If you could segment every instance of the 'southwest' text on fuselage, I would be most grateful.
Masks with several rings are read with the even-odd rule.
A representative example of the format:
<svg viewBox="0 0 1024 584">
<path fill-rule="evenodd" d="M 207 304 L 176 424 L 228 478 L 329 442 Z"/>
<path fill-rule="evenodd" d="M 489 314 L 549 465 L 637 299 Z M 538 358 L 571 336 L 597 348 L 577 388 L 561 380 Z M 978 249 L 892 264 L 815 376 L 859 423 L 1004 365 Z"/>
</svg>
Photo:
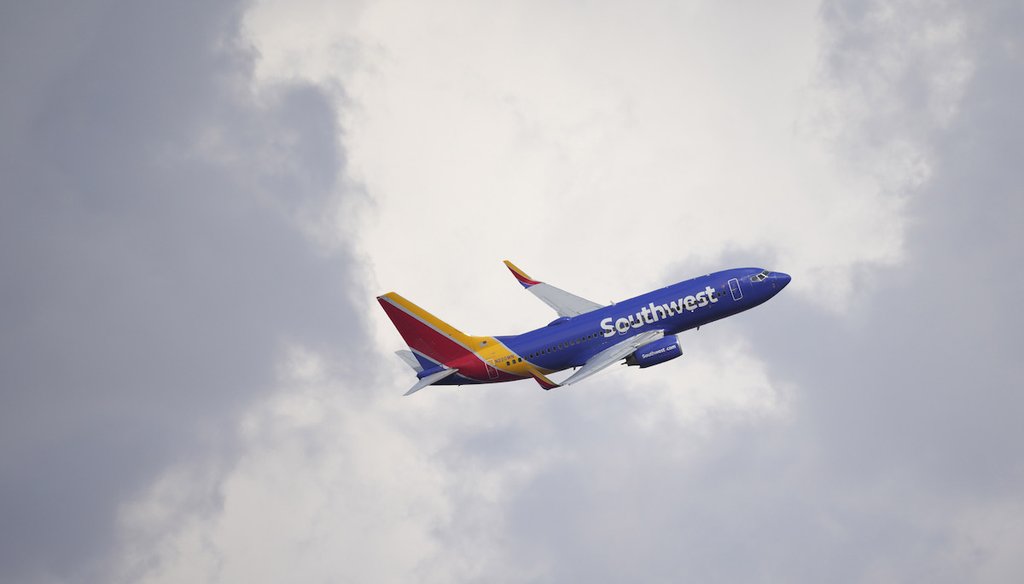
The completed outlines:
<svg viewBox="0 0 1024 584">
<path fill-rule="evenodd" d="M 684 310 L 691 312 L 719 301 L 713 287 L 707 286 L 705 290 L 694 295 L 689 295 L 674 301 L 658 305 L 651 303 L 641 308 L 637 313 L 615 319 L 609 317 L 602 320 L 600 324 L 604 332 L 603 337 L 611 337 L 617 334 L 624 334 L 632 328 L 639 328 L 646 324 L 653 324 L 665 318 L 679 314 Z"/>
</svg>

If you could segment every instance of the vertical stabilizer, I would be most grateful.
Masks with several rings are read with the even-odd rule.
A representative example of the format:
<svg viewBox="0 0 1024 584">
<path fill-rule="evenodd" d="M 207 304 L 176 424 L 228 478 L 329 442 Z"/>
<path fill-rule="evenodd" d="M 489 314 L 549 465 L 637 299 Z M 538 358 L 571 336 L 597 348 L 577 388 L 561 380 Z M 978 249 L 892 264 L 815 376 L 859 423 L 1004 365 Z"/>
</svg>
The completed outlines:
<svg viewBox="0 0 1024 584">
<path fill-rule="evenodd" d="M 392 292 L 378 297 L 379 302 L 404 340 L 420 363 L 424 370 L 443 364 L 452 362 L 468 354 L 472 354 L 473 337 L 465 334 L 396 293 Z"/>
</svg>

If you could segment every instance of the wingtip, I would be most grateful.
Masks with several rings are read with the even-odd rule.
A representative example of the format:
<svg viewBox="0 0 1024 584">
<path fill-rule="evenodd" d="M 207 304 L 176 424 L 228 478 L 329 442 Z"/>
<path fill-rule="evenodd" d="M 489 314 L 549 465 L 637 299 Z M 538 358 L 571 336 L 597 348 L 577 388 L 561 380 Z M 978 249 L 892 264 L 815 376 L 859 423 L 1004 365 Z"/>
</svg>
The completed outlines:
<svg viewBox="0 0 1024 584">
<path fill-rule="evenodd" d="M 532 279 L 524 272 L 510 261 L 504 259 L 504 263 L 524 288 L 528 288 L 534 285 L 542 283 Z"/>
</svg>

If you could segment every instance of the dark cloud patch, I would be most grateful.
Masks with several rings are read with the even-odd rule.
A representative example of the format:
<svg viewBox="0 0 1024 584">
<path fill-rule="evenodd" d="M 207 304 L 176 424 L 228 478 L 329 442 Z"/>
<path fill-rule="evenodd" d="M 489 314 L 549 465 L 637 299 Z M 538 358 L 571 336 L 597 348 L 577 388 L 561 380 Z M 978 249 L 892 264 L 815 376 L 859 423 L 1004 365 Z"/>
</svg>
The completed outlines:
<svg viewBox="0 0 1024 584">
<path fill-rule="evenodd" d="M 931 152 L 932 177 L 912 197 L 908 212 L 911 217 L 906 264 L 881 272 L 847 325 L 818 326 L 819 335 L 792 335 L 802 350 L 788 351 L 775 345 L 771 360 L 800 376 L 801 385 L 808 388 L 809 416 L 820 419 L 821 433 L 850 454 L 876 470 L 910 475 L 931 493 L 985 496 L 1019 490 L 1024 474 L 1017 444 L 1024 436 L 1014 421 L 1024 412 L 1024 398 L 1010 389 L 1023 372 L 1014 354 L 1024 320 L 1006 304 L 1010 289 L 1021 289 L 1022 277 L 1015 267 L 1023 254 L 1017 229 L 1024 217 L 1012 144 L 1024 129 L 1024 119 L 1012 104 L 1022 92 L 1024 67 L 1019 49 L 1013 50 L 1016 25 L 1024 21 L 1021 9 L 1002 2 L 971 6 L 965 32 L 968 57 L 976 66 L 956 116 L 948 127 L 927 127 L 917 134 Z M 919 103 L 898 93 L 891 96 L 894 110 L 908 118 L 920 116 Z M 835 51 L 859 54 L 866 63 L 878 48 L 853 41 L 839 44 Z M 929 73 L 912 67 L 905 75 L 913 78 Z M 787 321 L 800 322 L 795 306 Z M 804 355 L 817 356 L 808 368 Z M 941 10 L 930 19 L 942 18 Z"/>
<path fill-rule="evenodd" d="M 230 453 L 235 413 L 271 388 L 284 342 L 297 341 L 337 354 L 359 352 L 354 339 L 363 321 L 350 304 L 350 258 L 315 250 L 299 226 L 328 206 L 343 182 L 344 153 L 336 142 L 337 121 L 329 97 L 310 85 L 286 85 L 256 97 L 250 90 L 253 53 L 240 44 L 237 31 L 243 6 L 235 2 L 136 3 L 94 2 L 70 7 L 38 3 L 6 6 L 2 19 L 0 174 L 0 308 L 0 581 L 21 581 L 82 575 L 100 567 L 111 540 L 116 508 L 176 459 Z"/>
</svg>

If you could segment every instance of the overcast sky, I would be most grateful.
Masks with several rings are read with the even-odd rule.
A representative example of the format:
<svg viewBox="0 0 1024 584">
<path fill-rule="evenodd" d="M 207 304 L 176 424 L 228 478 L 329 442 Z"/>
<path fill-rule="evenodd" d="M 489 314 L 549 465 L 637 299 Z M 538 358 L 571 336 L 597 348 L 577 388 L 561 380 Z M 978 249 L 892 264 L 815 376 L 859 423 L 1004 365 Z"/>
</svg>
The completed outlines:
<svg viewBox="0 0 1024 584">
<path fill-rule="evenodd" d="M 1024 317 L 1011 304 L 1023 286 L 1024 128 L 1024 7 L 1018 2 L 541 2 L 385 1 L 137 2 L 91 1 L 10 3 L 0 8 L 0 567 L 0 582 L 893 582 L 1008 582 L 1024 574 L 1024 492 Z M 683 336 L 684 358 L 644 371 L 617 367 L 576 386 L 544 392 L 531 382 L 403 394 L 415 378 L 392 353 L 403 345 L 373 297 L 395 289 L 465 331 L 480 334 L 514 334 L 550 321 L 550 310 L 523 291 L 500 262 L 507 257 L 535 277 L 604 303 L 716 269 L 758 265 L 792 274 L 794 283 L 767 305 Z"/>
</svg>

